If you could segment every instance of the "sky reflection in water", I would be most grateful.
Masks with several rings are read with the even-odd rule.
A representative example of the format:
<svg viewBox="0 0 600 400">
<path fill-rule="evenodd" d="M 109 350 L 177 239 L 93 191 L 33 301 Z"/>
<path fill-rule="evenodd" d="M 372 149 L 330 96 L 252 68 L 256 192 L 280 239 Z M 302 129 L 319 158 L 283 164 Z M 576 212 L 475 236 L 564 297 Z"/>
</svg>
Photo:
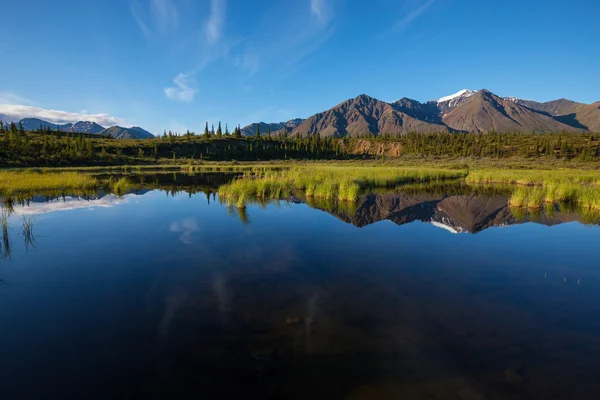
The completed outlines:
<svg viewBox="0 0 600 400">
<path fill-rule="evenodd" d="M 353 208 L 291 201 L 250 206 L 244 216 L 222 204 L 210 193 L 168 195 L 156 190 L 127 195 L 15 205 L 9 227 L 14 245 L 9 259 L 0 260 L 0 322 L 2 397 L 76 397 L 97 396 L 136 397 L 168 396 L 315 398 L 600 398 L 596 364 L 600 353 L 598 310 L 598 261 L 600 228 L 581 224 L 577 213 L 565 212 L 534 216 L 538 224 L 513 216 L 503 196 L 466 193 L 379 193 L 366 196 Z M 24 250 L 19 214 L 34 215 L 36 247 Z"/>
</svg>

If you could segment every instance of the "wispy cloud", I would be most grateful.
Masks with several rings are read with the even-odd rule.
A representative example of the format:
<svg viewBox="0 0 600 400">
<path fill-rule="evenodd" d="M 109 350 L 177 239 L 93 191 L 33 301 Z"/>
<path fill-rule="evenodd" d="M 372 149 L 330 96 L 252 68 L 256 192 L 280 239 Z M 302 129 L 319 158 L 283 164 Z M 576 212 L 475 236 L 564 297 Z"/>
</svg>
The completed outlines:
<svg viewBox="0 0 600 400">
<path fill-rule="evenodd" d="M 121 125 L 124 123 L 123 119 L 111 116 L 107 114 L 94 114 L 80 113 L 56 110 L 45 109 L 31 106 L 7 104 L 0 104 L 0 114 L 4 114 L 13 120 L 19 120 L 23 118 L 38 118 L 49 122 L 58 124 L 69 123 L 74 123 L 80 121 L 91 121 L 103 126 Z"/>
<path fill-rule="evenodd" d="M 22 97 L 10 92 L 2 91 L 4 92 L 0 92 L 0 103 L 10 104 L 14 104 L 31 105 L 36 103 L 32 101 Z"/>
<path fill-rule="evenodd" d="M 191 86 L 194 82 L 190 74 L 180 73 L 174 78 L 175 87 L 168 87 L 163 90 L 167 98 L 178 101 L 187 102 L 191 102 L 194 98 L 197 91 Z"/>
<path fill-rule="evenodd" d="M 407 13 L 392 27 L 390 31 L 394 32 L 402 30 L 406 28 L 414 21 L 418 18 L 432 5 L 438 1 L 436 0 L 428 0 L 416 8 L 414 8 Z"/>
<path fill-rule="evenodd" d="M 148 7 L 146 2 L 142 2 L 139 0 L 130 0 L 130 10 L 132 15 L 139 27 L 145 37 L 149 38 L 155 33 L 165 33 L 172 29 L 177 28 L 179 23 L 179 11 L 171 0 L 150 0 Z"/>
<path fill-rule="evenodd" d="M 195 219 L 191 218 L 178 221 L 174 221 L 170 226 L 170 231 L 176 233 L 180 233 L 179 240 L 185 244 L 191 244 L 194 233 L 198 231 L 199 229 L 198 225 Z"/>
<path fill-rule="evenodd" d="M 326 23 L 328 19 L 328 8 L 326 0 L 310 0 L 310 6 L 312 15 L 321 23 Z"/>
<path fill-rule="evenodd" d="M 152 35 L 152 31 L 146 24 L 141 14 L 142 14 L 139 3 L 138 1 L 132 1 L 130 4 L 130 9 L 131 13 L 138 25 L 144 36 L 148 38 Z"/>
<path fill-rule="evenodd" d="M 246 52 L 242 55 L 235 58 L 234 62 L 234 66 L 239 67 L 243 69 L 248 71 L 250 75 L 256 74 L 260 69 L 260 55 L 250 49 L 246 49 Z"/>
<path fill-rule="evenodd" d="M 204 27 L 204 31 L 207 43 L 210 45 L 214 44 L 222 38 L 226 4 L 226 0 L 211 0 L 210 5 L 211 3 L 210 13 L 209 17 L 205 23 Z"/>
<path fill-rule="evenodd" d="M 178 25 L 178 11 L 174 4 L 169 0 L 151 0 L 151 10 L 153 15 L 156 22 L 157 27 L 159 31 L 164 32 L 171 28 L 176 28 Z"/>
</svg>

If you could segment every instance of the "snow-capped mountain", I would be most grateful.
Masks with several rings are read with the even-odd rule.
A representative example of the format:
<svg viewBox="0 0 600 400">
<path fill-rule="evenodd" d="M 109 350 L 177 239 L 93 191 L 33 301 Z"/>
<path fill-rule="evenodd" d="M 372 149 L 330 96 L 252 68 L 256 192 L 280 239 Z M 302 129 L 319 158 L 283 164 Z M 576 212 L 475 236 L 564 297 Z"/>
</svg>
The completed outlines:
<svg viewBox="0 0 600 400">
<path fill-rule="evenodd" d="M 455 107 L 463 103 L 478 92 L 478 90 L 463 89 L 458 92 L 451 95 L 440 98 L 436 102 L 440 108 L 444 111 Z"/>
<path fill-rule="evenodd" d="M 91 133 L 96 134 L 104 130 L 104 127 L 94 122 L 90 121 L 80 121 L 74 124 L 66 124 L 61 126 L 61 130 L 65 130 L 67 131 L 71 130 L 75 132 L 87 133 Z"/>
</svg>

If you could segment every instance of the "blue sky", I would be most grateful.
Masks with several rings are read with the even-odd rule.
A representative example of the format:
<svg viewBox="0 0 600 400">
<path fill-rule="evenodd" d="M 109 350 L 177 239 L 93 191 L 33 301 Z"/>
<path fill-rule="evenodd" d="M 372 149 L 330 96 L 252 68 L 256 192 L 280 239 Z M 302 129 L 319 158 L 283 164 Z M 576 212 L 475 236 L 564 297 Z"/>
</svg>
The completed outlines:
<svg viewBox="0 0 600 400">
<path fill-rule="evenodd" d="M 564 97 L 589 103 L 600 100 L 600 23 L 600 2 L 593 0 L 554 1 L 528 0 L 368 0 L 130 0 L 78 1 L 21 0 L 3 2 L 0 29 L 0 103 L 27 106 L 18 110 L 37 110 L 35 115 L 64 119 L 84 117 L 107 124 L 139 125 L 155 133 L 164 129 L 201 131 L 205 121 L 244 125 L 256 121 L 279 121 L 308 116 L 363 93 L 389 102 L 405 96 L 423 101 L 439 98 L 465 88 L 476 89 L 487 88 L 502 96 L 515 96 L 543 101 Z"/>
</svg>

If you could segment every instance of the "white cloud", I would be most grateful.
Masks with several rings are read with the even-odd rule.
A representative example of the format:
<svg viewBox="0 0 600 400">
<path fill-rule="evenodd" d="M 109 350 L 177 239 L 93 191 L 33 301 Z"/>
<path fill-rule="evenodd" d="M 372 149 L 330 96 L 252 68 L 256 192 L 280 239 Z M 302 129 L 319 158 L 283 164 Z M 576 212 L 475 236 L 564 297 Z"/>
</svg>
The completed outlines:
<svg viewBox="0 0 600 400">
<path fill-rule="evenodd" d="M 432 5 L 438 0 L 429 0 L 420 6 L 415 8 L 409 12 L 392 27 L 392 31 L 398 31 L 404 29 L 409 25 L 428 9 Z"/>
<path fill-rule="evenodd" d="M 185 102 L 192 102 L 197 91 L 193 88 L 191 86 L 193 83 L 192 79 L 189 74 L 179 73 L 174 79 L 175 87 L 168 87 L 164 89 L 165 95 L 170 99 Z"/>
<path fill-rule="evenodd" d="M 26 205 L 15 205 L 14 210 L 16 215 L 32 215 L 41 214 L 58 211 L 68 211 L 78 209 L 107 208 L 127 202 L 133 195 L 126 195 L 122 197 L 118 197 L 114 195 L 108 195 L 98 199 L 86 199 L 78 197 L 72 197 L 68 196 L 63 199 L 55 199 L 44 202 L 30 202 Z"/>
<path fill-rule="evenodd" d="M 38 118 L 50 122 L 58 124 L 73 123 L 80 121 L 91 121 L 106 127 L 114 125 L 121 125 L 124 123 L 123 119 L 111 116 L 107 114 L 96 114 L 80 113 L 56 110 L 50 110 L 31 106 L 7 104 L 0 104 L 0 113 L 7 116 L 16 121 L 25 118 Z"/>
<path fill-rule="evenodd" d="M 198 224 L 194 218 L 184 219 L 185 220 L 177 221 L 173 222 L 170 226 L 170 231 L 176 233 L 181 233 L 179 239 L 185 244 L 191 244 L 192 240 L 193 234 L 199 230 Z"/>
<path fill-rule="evenodd" d="M 210 13 L 209 17 L 205 24 L 204 29 L 206 40 L 208 44 L 213 44 L 217 42 L 222 37 L 223 33 L 223 25 L 225 13 L 226 4 L 225 0 L 211 0 L 211 4 Z"/>
</svg>

